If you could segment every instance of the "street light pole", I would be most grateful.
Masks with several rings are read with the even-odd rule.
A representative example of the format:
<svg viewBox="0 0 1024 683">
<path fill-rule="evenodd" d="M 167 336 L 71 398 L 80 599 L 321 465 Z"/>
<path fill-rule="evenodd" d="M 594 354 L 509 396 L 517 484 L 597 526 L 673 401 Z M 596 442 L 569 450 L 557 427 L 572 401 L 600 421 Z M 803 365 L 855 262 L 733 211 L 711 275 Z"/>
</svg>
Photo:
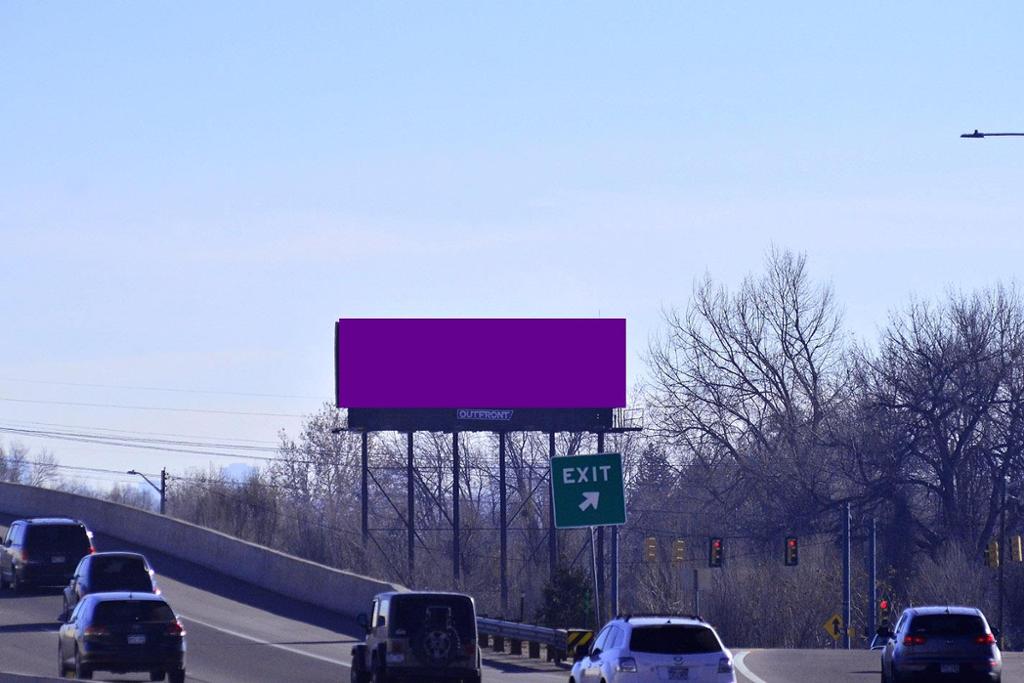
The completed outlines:
<svg viewBox="0 0 1024 683">
<path fill-rule="evenodd" d="M 127 474 L 140 476 L 159 494 L 160 508 L 160 514 L 164 515 L 166 511 L 166 468 L 162 468 L 160 475 L 160 485 L 158 486 L 151 481 L 146 475 L 133 469 L 128 471 Z"/>
</svg>

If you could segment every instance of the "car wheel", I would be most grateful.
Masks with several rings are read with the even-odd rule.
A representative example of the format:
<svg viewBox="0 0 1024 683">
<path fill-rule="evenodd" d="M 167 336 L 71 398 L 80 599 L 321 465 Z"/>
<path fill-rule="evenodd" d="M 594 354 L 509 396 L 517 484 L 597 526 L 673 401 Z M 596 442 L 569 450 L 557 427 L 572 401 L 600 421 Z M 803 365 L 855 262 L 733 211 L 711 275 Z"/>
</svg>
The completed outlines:
<svg viewBox="0 0 1024 683">
<path fill-rule="evenodd" d="M 85 680 L 92 679 L 93 672 L 90 668 L 82 663 L 80 654 L 76 649 L 74 669 L 75 678 Z"/>
<path fill-rule="evenodd" d="M 162 670 L 154 670 L 149 673 L 149 680 L 152 682 L 158 681 L 162 681 L 166 678 L 166 673 Z"/>
<path fill-rule="evenodd" d="M 167 679 L 169 683 L 184 683 L 186 674 L 185 673 L 185 669 L 176 669 L 172 670 L 167 673 Z"/>
</svg>

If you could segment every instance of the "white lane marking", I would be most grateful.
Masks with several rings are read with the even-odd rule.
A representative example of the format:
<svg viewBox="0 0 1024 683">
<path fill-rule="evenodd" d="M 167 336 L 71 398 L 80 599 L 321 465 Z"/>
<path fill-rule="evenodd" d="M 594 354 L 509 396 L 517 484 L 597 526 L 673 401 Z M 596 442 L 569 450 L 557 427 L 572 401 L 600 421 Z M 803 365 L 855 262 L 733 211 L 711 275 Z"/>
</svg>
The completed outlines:
<svg viewBox="0 0 1024 683">
<path fill-rule="evenodd" d="M 198 624 L 227 634 L 236 637 L 256 643 L 272 647 L 292 653 L 312 658 L 333 664 L 351 668 L 351 663 L 338 660 L 304 651 L 281 644 L 271 642 L 225 628 L 179 613 L 179 617 Z"/>
<path fill-rule="evenodd" d="M 767 683 L 763 679 L 752 673 L 749 668 L 744 664 L 744 659 L 751 651 L 741 651 L 734 659 L 734 668 L 737 670 L 752 683 Z"/>
</svg>

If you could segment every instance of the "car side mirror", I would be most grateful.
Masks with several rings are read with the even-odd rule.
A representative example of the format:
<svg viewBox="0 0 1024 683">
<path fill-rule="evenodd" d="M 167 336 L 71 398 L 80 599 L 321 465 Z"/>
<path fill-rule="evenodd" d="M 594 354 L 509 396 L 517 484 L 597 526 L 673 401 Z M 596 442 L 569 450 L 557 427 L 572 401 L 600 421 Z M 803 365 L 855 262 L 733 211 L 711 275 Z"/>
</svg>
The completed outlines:
<svg viewBox="0 0 1024 683">
<path fill-rule="evenodd" d="M 366 613 L 359 613 L 356 618 L 357 624 L 365 631 L 369 631 L 369 622 L 368 617 Z"/>
<path fill-rule="evenodd" d="M 377 627 L 380 627 L 386 625 L 387 621 L 385 616 L 382 615 L 378 615 Z"/>
<path fill-rule="evenodd" d="M 9 547 L 12 545 L 12 541 L 9 539 L 8 539 L 4 541 L 4 547 Z"/>
<path fill-rule="evenodd" d="M 590 654 L 591 657 L 596 657 L 600 655 L 602 651 L 600 648 L 596 648 L 591 649 Z"/>
</svg>

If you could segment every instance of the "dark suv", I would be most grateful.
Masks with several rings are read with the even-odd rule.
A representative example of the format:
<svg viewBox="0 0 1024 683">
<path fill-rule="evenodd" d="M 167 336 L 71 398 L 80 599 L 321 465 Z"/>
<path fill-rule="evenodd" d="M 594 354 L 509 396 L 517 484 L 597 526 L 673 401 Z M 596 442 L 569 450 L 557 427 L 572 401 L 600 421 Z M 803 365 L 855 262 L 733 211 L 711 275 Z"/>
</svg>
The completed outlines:
<svg viewBox="0 0 1024 683">
<path fill-rule="evenodd" d="M 456 681 L 463 683 L 481 683 L 480 654 L 477 645 L 476 617 L 473 599 L 465 594 L 433 592 L 391 593 L 378 594 L 372 602 L 372 615 L 360 614 L 357 621 L 367 632 L 366 642 L 352 648 L 352 683 L 398 683 Z"/>
<path fill-rule="evenodd" d="M 4 541 L 3 553 L 0 557 L 0 587 L 12 586 L 16 590 L 28 585 L 43 586 L 66 585 L 72 577 L 75 568 L 83 557 L 94 552 L 91 534 L 81 521 L 65 518 L 37 518 L 15 521 L 10 526 Z"/>
<path fill-rule="evenodd" d="M 154 573 L 144 555 L 131 552 L 103 552 L 85 556 L 79 563 L 69 584 L 63 590 L 63 600 L 62 619 L 67 619 L 80 600 L 89 594 L 103 592 L 126 592 L 159 594 L 154 577 Z"/>
<path fill-rule="evenodd" d="M 915 680 L 936 683 L 943 681 L 999 683 L 1001 677 L 1002 663 L 996 635 L 979 609 L 969 607 L 935 606 L 909 608 L 903 612 L 894 630 L 883 627 L 878 634 L 886 639 L 881 661 L 882 683 L 908 683 Z"/>
<path fill-rule="evenodd" d="M 78 679 L 90 679 L 97 669 L 116 673 L 149 672 L 151 681 L 168 680 L 172 683 L 183 683 L 185 676 L 185 630 L 170 607 L 161 596 L 141 593 L 92 593 L 81 600 L 59 632 L 58 641 L 58 669 L 62 678 L 73 672 Z"/>
</svg>

